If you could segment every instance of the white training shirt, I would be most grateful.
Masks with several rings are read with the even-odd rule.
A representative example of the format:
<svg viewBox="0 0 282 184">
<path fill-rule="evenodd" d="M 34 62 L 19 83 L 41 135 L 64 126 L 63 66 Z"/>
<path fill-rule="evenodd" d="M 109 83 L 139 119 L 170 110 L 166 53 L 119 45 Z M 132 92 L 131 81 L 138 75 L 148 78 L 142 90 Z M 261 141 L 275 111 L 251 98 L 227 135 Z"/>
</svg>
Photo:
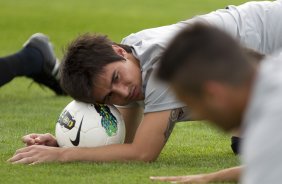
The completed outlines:
<svg viewBox="0 0 282 184">
<path fill-rule="evenodd" d="M 224 30 L 228 33 L 233 37 L 240 41 L 244 46 L 254 49 L 264 54 L 271 54 L 277 51 L 282 50 L 282 21 L 279 19 L 282 18 L 282 0 L 278 0 L 276 1 L 256 1 L 248 2 L 239 6 L 228 6 L 227 9 L 221 9 L 199 17 L 197 17 L 201 19 Z"/>
<path fill-rule="evenodd" d="M 242 178 L 242 184 L 282 184 L 282 145 L 281 147 L 282 140 L 282 52 L 277 56 L 268 58 L 263 62 L 261 64 L 251 96 L 243 122 L 244 127 L 244 141 L 242 147 L 242 161 L 245 167 Z"/>
<path fill-rule="evenodd" d="M 183 107 L 184 105 L 177 100 L 167 85 L 162 83 L 156 79 L 155 75 L 160 57 L 172 38 L 185 27 L 194 22 L 199 21 L 205 22 L 218 27 L 224 30 L 233 37 L 237 39 L 246 46 L 254 49 L 266 54 L 272 53 L 282 48 L 282 21 L 279 21 L 279 17 L 282 17 L 282 0 L 272 2 L 268 1 L 254 2 L 249 2 L 239 6 L 228 6 L 228 9 L 223 9 L 212 12 L 206 15 L 198 16 L 188 20 L 179 22 L 171 25 L 144 30 L 130 35 L 123 39 L 121 43 L 132 46 L 133 50 L 133 54 L 140 62 L 142 70 L 142 74 L 143 92 L 146 100 L 133 103 L 123 107 L 131 107 L 135 105 L 140 105 L 144 107 L 144 113 L 151 112 L 160 111 Z"/>
</svg>

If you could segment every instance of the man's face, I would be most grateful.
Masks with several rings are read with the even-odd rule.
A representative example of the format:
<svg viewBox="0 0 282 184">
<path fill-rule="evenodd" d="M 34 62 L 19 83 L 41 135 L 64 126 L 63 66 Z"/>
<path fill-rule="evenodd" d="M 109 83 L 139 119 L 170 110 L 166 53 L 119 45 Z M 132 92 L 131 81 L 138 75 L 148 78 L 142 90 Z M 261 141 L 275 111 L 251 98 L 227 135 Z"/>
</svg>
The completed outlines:
<svg viewBox="0 0 282 184">
<path fill-rule="evenodd" d="M 139 66 L 136 62 L 125 59 L 127 60 L 114 62 L 109 64 L 104 67 L 102 74 L 98 76 L 94 84 L 94 92 L 97 103 L 111 104 L 120 105 L 125 105 L 135 101 L 143 100 L 144 96 L 142 90 L 142 80 L 141 71 Z"/>
<path fill-rule="evenodd" d="M 173 87 L 179 99 L 186 103 L 190 109 L 192 114 L 192 117 L 198 120 L 207 120 L 211 122 L 220 128 L 226 131 L 231 131 L 239 127 L 241 122 L 242 113 L 243 109 L 241 107 L 236 101 L 234 94 L 231 89 L 225 88 L 224 87 L 217 92 L 204 91 L 200 96 L 196 96 L 183 91 L 180 87 L 175 86 Z"/>
</svg>

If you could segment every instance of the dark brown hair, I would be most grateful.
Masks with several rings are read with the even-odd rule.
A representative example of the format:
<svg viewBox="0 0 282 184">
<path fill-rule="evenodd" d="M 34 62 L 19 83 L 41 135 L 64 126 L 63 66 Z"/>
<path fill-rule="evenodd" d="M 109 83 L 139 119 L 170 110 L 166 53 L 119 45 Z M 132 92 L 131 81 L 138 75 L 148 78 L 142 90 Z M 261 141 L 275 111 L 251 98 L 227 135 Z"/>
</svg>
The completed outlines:
<svg viewBox="0 0 282 184">
<path fill-rule="evenodd" d="M 124 58 L 119 55 L 113 50 L 112 45 L 117 45 L 123 48 L 130 53 L 131 49 L 129 46 L 115 43 L 110 40 L 104 35 L 86 33 L 80 36 L 70 43 L 67 48 L 61 64 L 60 73 L 60 83 L 63 89 L 71 96 L 75 99 L 81 101 L 85 102 L 94 103 L 95 101 L 93 90 L 97 76 L 102 75 L 104 67 L 108 64 L 119 61 L 124 60 Z"/>
<path fill-rule="evenodd" d="M 214 27 L 201 23 L 195 23 L 194 25 L 190 25 L 178 34 L 173 40 L 162 56 L 158 73 L 158 77 L 164 81 L 175 84 L 185 91 L 195 95 L 200 95 L 202 91 L 201 90 L 202 84 L 207 80 L 214 80 L 234 85 L 239 85 L 249 80 L 253 72 L 253 67 L 254 63 L 262 59 L 263 55 L 253 50 L 244 48 L 226 33 Z"/>
</svg>

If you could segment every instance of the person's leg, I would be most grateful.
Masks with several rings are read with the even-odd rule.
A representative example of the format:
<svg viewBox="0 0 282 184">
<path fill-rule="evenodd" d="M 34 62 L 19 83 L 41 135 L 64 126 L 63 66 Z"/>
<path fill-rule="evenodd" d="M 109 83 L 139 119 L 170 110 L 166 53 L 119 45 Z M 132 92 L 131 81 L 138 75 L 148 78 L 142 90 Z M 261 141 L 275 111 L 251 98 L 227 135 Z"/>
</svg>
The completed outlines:
<svg viewBox="0 0 282 184">
<path fill-rule="evenodd" d="M 0 59 L 0 86 L 1 86 L 12 80 L 15 76 L 25 76 L 30 78 L 41 85 L 47 86 L 51 89 L 58 95 L 65 95 L 65 92 L 61 88 L 58 81 L 59 77 L 58 73 L 59 69 L 59 63 L 56 58 L 53 49 L 52 45 L 49 41 L 48 37 L 40 33 L 36 33 L 30 37 L 24 45 L 24 48 L 19 52 L 13 55 Z"/>
<path fill-rule="evenodd" d="M 24 48 L 17 53 L 6 57 L 0 58 L 0 86 L 2 86 L 7 83 L 11 81 L 14 77 L 21 76 L 25 76 L 40 72 L 42 71 L 43 63 L 43 59 L 40 53 L 37 49 L 33 48 Z"/>
</svg>

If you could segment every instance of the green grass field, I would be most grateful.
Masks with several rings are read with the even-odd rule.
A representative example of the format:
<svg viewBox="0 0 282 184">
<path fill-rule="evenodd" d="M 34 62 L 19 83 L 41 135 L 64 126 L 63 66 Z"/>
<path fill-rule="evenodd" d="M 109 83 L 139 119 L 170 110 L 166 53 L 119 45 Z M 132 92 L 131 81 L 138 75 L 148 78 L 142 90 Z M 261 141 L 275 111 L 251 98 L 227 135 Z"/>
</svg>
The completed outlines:
<svg viewBox="0 0 282 184">
<path fill-rule="evenodd" d="M 214 171 L 239 164 L 238 158 L 234 156 L 230 148 L 230 136 L 222 133 L 202 122 L 179 123 L 157 161 L 149 164 L 136 162 L 130 163 L 112 163 L 108 164 L 98 163 L 70 163 L 64 164 L 54 163 L 31 166 L 10 164 L 5 161 L 12 156 L 15 150 L 23 146 L 20 139 L 25 134 L 34 132 L 41 133 L 47 132 L 54 133 L 55 122 L 62 109 L 71 101 L 71 97 L 58 97 L 50 90 L 41 88 L 30 80 L 22 77 L 15 79 L 10 83 L 0 88 L 0 184 L 11 183 L 81 183 L 152 183 L 148 178 L 151 175 L 180 175 Z M 191 17 L 198 14 L 203 14 L 230 4 L 237 5 L 247 0 L 179 0 L 175 1 L 167 0 L 146 0 L 138 1 L 122 0 L 118 1 L 110 0 L 51 0 L 47 1 L 39 0 L 0 0 L 0 56 L 4 56 L 20 49 L 27 38 L 35 32 L 42 32 L 48 34 L 56 47 L 55 51 L 60 59 L 62 55 L 62 49 L 68 42 L 78 35 L 87 32 L 98 32 L 106 34 L 118 43 L 124 36 L 142 29 L 174 23 Z"/>
</svg>

